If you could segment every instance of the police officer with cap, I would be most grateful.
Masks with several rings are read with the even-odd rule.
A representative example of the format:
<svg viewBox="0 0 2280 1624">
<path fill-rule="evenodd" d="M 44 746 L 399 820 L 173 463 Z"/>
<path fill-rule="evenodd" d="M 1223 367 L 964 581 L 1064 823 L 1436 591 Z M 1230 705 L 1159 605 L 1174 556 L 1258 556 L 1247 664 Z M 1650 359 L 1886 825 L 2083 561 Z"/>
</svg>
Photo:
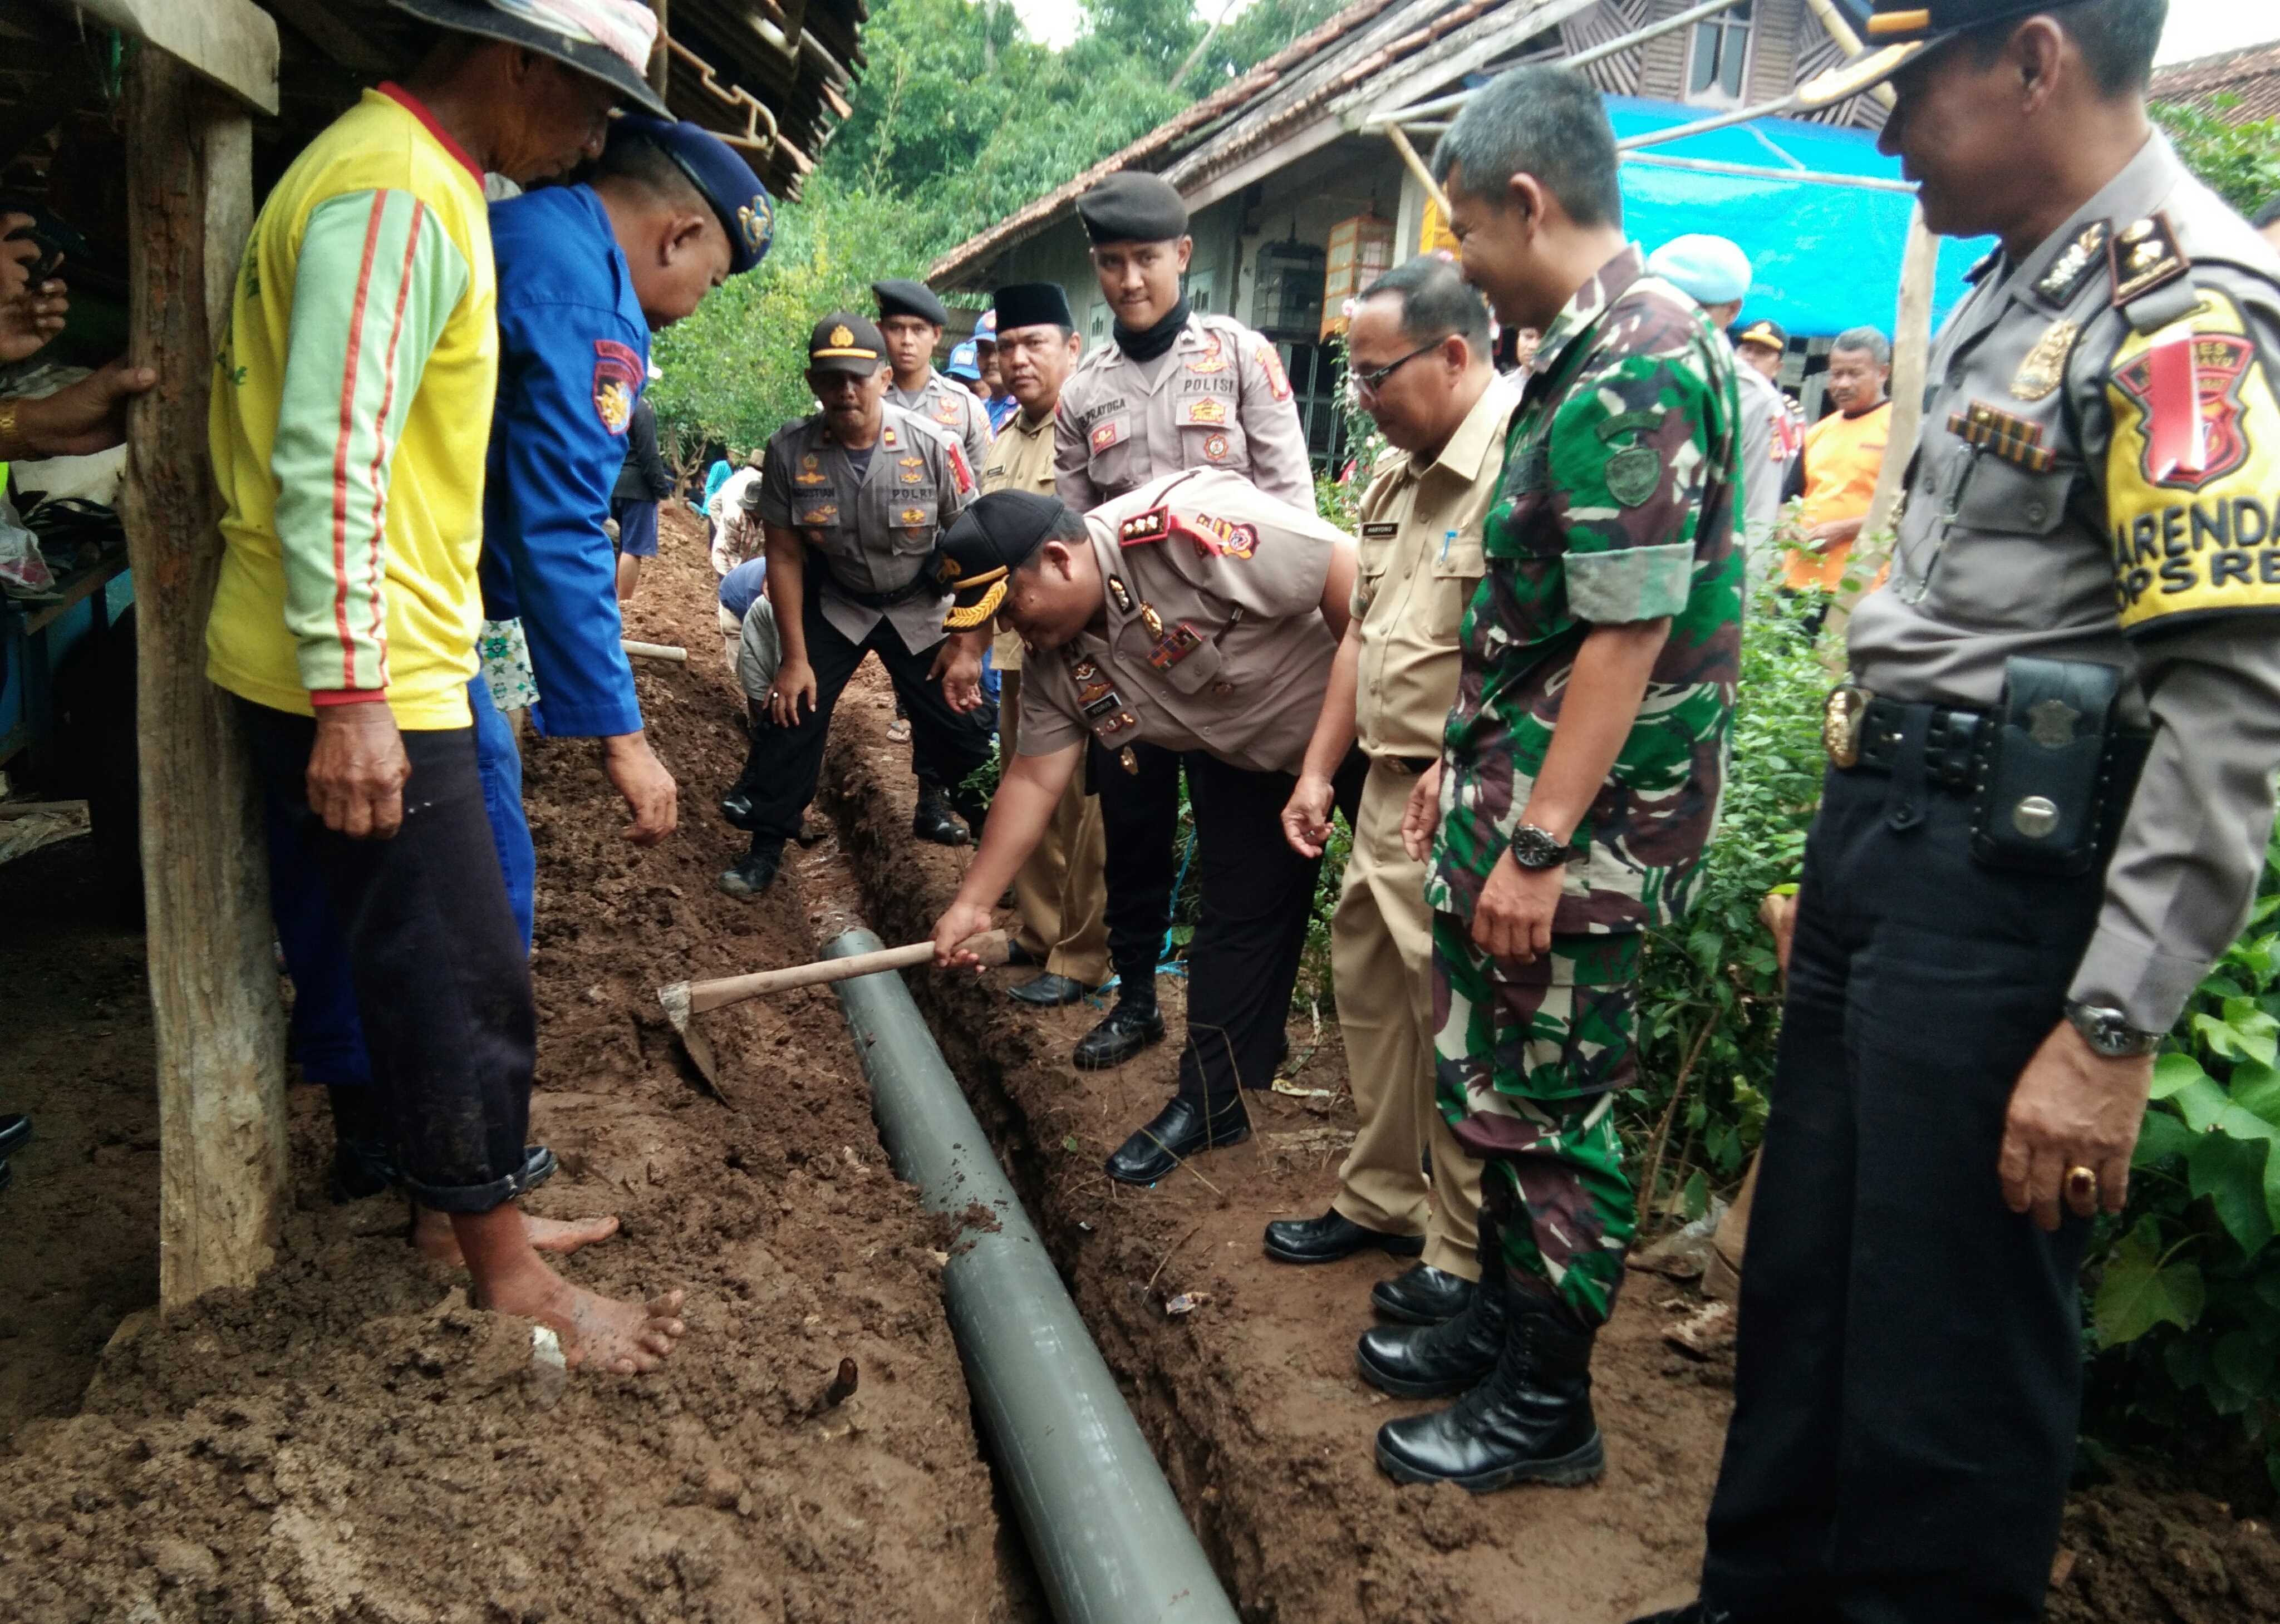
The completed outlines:
<svg viewBox="0 0 2280 1624">
<path fill-rule="evenodd" d="M 959 440 L 969 469 L 978 470 L 985 460 L 992 435 L 985 405 L 969 389 L 935 369 L 930 358 L 946 327 L 949 315 L 937 296 L 924 283 L 905 278 L 872 283 L 879 311 L 878 329 L 884 342 L 891 375 L 886 397 L 889 403 L 926 419 L 936 429 Z"/>
<path fill-rule="evenodd" d="M 2273 817 L 2271 768 L 2280 755 L 2280 574 L 2271 550 L 2280 473 L 2280 257 L 2183 166 L 2144 108 L 2163 0 L 1876 0 L 1861 55 L 1802 88 L 1809 104 L 1829 104 L 1889 77 L 1898 97 L 1879 143 L 1903 158 L 1933 231 L 1999 239 L 1937 339 L 1889 582 L 1861 600 L 1849 625 L 1850 678 L 1828 702 L 1828 774 L 1800 886 L 1783 1035 L 1742 1292 L 1736 1406 L 1709 1525 L 1700 1600 L 1668 1619 L 2030 1620 L 2041 1616 L 2076 1435 L 2083 1314 L 2077 1275 L 2092 1216 L 2123 1208 L 2157 1044 L 2247 916 Z"/>
<path fill-rule="evenodd" d="M 1731 336 L 1744 373 L 1754 373 L 1772 386 L 1779 413 L 1774 422 L 1768 457 L 1777 468 L 1777 487 L 1786 490 L 1791 468 L 1801 452 L 1806 425 L 1799 404 L 1779 386 L 1790 337 L 1784 327 L 1768 318 L 1751 319 Z M 1753 387 L 1745 375 L 1740 381 L 1745 401 Z"/>
<path fill-rule="evenodd" d="M 913 834 L 945 844 L 964 844 L 967 835 L 944 804 L 956 804 L 979 832 L 983 805 L 963 783 L 988 758 L 996 713 L 979 691 L 982 633 L 944 637 L 948 596 L 934 572 L 940 532 L 967 504 L 974 485 L 958 443 L 917 416 L 883 401 L 888 379 L 879 331 L 859 315 L 835 312 L 812 329 L 807 379 L 821 410 L 780 429 L 766 446 L 760 481 L 747 490 L 766 532 L 766 591 L 774 613 L 782 650 L 766 715 L 754 725 L 747 763 L 723 805 L 724 816 L 752 835 L 746 859 L 720 877 L 720 889 L 743 898 L 756 896 L 775 878 L 784 843 L 797 836 L 817 784 L 833 706 L 867 653 L 876 653 L 909 714 L 919 797 Z"/>
<path fill-rule="evenodd" d="M 1077 200 L 1100 289 L 1115 319 L 1109 343 L 1088 355 L 1061 395 L 1055 427 L 1057 494 L 1071 508 L 1085 511 L 1181 468 L 1210 468 L 1241 475 L 1266 495 L 1305 512 L 1313 511 L 1312 471 L 1291 387 L 1273 343 L 1229 317 L 1192 312 L 1180 289 L 1193 251 L 1185 203 L 1175 187 L 1154 174 L 1121 171 L 1105 178 Z M 1087 1070 L 1121 1065 L 1164 1035 L 1155 997 L 1155 964 L 1168 923 L 1174 886 L 1180 763 L 1144 743 L 1135 748 L 1137 774 L 1112 776 L 1094 767 L 1105 827 L 1110 956 L 1121 979 L 1118 1005 L 1077 1047 L 1074 1062 Z"/>
<path fill-rule="evenodd" d="M 1053 498 L 1011 489 L 983 496 L 944 537 L 944 580 L 957 590 L 950 627 L 985 628 L 994 616 L 1026 643 L 1019 751 L 1001 781 L 981 849 L 935 932 L 938 963 L 974 962 L 958 944 L 990 926 L 990 910 L 1043 835 L 1090 744 L 1121 774 L 1143 744 L 1186 754 L 1191 768 L 1204 912 L 1189 949 L 1189 1030 L 1175 1097 L 1108 1158 L 1107 1174 L 1124 1183 L 1152 1184 L 1200 1151 L 1245 1139 L 1251 1130 L 1240 1089 L 1267 1087 L 1277 1064 L 1320 865 L 1285 843 L 1279 827 L 1349 617 L 1355 561 L 1351 541 L 1312 512 L 1277 501 L 1232 473 L 1209 470 L 1168 474 L 1082 515 Z M 1352 816 L 1364 766 L 1356 754 L 1338 775 L 1339 801 Z"/>
</svg>

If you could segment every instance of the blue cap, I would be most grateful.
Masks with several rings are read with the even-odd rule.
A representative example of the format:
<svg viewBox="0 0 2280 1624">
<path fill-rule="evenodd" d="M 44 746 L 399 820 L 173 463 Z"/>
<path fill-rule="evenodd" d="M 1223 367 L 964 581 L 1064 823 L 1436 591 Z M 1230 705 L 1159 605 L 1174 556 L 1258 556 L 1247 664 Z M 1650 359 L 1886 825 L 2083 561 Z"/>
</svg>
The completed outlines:
<svg viewBox="0 0 2280 1624">
<path fill-rule="evenodd" d="M 945 372 L 948 376 L 980 381 L 981 375 L 978 366 L 978 347 L 975 340 L 968 339 L 959 343 L 951 349 Z"/>
<path fill-rule="evenodd" d="M 744 158 L 720 137 L 690 120 L 674 122 L 628 113 L 612 121 L 610 141 L 634 138 L 648 140 L 672 158 L 709 203 L 725 228 L 732 249 L 731 273 L 742 273 L 758 266 L 767 252 L 773 237 L 774 209 L 770 195 Z"/>
<path fill-rule="evenodd" d="M 1655 250 L 1646 260 L 1646 271 L 1674 284 L 1701 304 L 1713 305 L 1741 299 L 1750 290 L 1753 268 L 1741 249 L 1731 241 L 1717 235 L 1691 234 L 1675 237 Z"/>
</svg>

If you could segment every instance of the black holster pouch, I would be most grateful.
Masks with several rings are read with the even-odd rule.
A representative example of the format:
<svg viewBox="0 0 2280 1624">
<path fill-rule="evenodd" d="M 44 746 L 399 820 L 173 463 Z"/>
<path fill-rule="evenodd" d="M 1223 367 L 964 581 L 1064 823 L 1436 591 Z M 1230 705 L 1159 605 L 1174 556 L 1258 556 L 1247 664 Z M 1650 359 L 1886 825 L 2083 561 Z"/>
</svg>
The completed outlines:
<svg viewBox="0 0 2280 1624">
<path fill-rule="evenodd" d="M 2018 656 L 2007 660 L 2003 699 L 1979 735 L 1969 827 L 1972 857 L 1989 867 L 2062 876 L 2084 874 L 2099 860 L 2125 807 L 2144 756 L 2141 739 L 2116 737 L 2114 716 L 2122 682 L 2121 668 L 2100 663 Z"/>
</svg>

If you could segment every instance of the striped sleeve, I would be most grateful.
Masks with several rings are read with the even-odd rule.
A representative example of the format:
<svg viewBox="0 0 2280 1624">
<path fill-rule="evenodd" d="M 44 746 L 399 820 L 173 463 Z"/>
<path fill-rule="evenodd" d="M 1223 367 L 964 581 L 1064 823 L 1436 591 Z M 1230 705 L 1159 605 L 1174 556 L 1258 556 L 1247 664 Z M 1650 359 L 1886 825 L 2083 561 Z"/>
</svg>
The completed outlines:
<svg viewBox="0 0 2280 1624">
<path fill-rule="evenodd" d="M 392 457 L 429 354 L 471 281 L 469 266 L 432 212 L 409 191 L 381 190 L 336 196 L 319 205 L 306 224 L 296 278 L 291 327 L 272 467 L 279 489 L 274 514 L 285 573 L 287 625 L 297 639 L 300 679 L 320 701 L 335 694 L 383 690 L 388 686 L 384 530 Z"/>
</svg>

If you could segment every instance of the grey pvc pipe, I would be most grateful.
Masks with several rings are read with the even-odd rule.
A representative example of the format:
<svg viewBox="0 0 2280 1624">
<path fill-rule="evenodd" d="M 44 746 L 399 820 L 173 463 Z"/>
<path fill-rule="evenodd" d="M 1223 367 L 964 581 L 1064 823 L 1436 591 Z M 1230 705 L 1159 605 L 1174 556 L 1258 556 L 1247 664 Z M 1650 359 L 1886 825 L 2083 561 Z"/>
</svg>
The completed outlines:
<svg viewBox="0 0 2280 1624">
<path fill-rule="evenodd" d="M 978 1202 L 997 1215 L 995 1231 L 967 1228 L 944 1272 L 944 1299 L 969 1384 L 1055 1618 L 1064 1624 L 1236 1624 L 1236 1615 L 966 1098 L 898 974 L 884 972 L 851 979 L 836 987 L 871 1088 L 882 1140 L 899 1176 L 920 1188 L 927 1209 L 955 1212 Z M 825 957 L 840 958 L 881 947 L 870 931 L 852 930 L 835 940 Z"/>
</svg>

